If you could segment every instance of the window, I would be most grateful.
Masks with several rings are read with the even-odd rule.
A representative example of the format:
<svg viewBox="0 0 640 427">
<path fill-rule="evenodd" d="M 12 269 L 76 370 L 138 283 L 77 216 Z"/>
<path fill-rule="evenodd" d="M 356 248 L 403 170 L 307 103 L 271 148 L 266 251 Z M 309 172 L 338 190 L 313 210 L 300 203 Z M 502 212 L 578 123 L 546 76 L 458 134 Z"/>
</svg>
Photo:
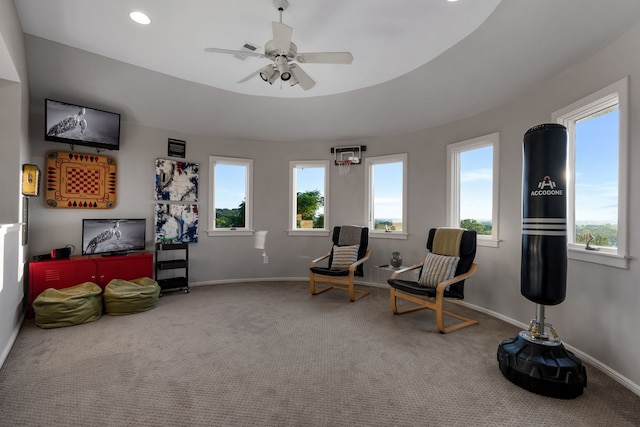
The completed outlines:
<svg viewBox="0 0 640 427">
<path fill-rule="evenodd" d="M 488 135 L 448 145 L 447 149 L 448 163 L 447 195 L 448 199 L 447 208 L 448 223 L 450 227 L 460 227 L 477 231 L 478 236 L 477 245 L 498 247 L 498 184 L 499 180 L 498 169 L 499 133 Z"/>
<path fill-rule="evenodd" d="M 328 175 L 329 161 L 291 161 L 290 166 L 290 206 L 289 213 L 290 217 L 289 224 L 290 234 L 299 234 L 323 232 L 327 231 L 328 220 L 327 216 L 328 208 Z"/>
<path fill-rule="evenodd" d="M 628 80 L 625 78 L 554 113 L 552 119 L 566 127 L 568 139 L 567 174 L 567 217 L 569 258 L 598 263 L 628 269 L 627 222 L 627 206 L 628 170 L 627 166 L 628 150 Z"/>
<path fill-rule="evenodd" d="M 208 219 L 208 235 L 214 235 L 223 233 L 242 234 L 252 234 L 252 174 L 253 160 L 248 159 L 233 158 L 210 156 L 210 174 L 212 181 L 211 206 Z"/>
<path fill-rule="evenodd" d="M 367 215 L 366 220 L 372 237 L 395 238 L 407 238 L 407 221 L 406 217 L 407 207 L 407 153 L 402 154 L 365 158 L 367 187 L 366 207 L 365 211 Z"/>
</svg>

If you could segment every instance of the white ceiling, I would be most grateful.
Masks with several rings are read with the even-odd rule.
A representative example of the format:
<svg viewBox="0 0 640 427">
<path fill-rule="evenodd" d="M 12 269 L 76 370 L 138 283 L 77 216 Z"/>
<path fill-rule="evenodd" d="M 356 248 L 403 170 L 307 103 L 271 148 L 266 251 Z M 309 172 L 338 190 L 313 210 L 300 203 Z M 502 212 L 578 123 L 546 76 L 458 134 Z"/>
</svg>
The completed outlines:
<svg viewBox="0 0 640 427">
<path fill-rule="evenodd" d="M 355 58 L 352 65 L 302 64 L 303 69 L 318 82 L 309 92 L 277 82 L 271 87 L 257 76 L 244 83 L 236 82 L 266 65 L 267 59 L 255 58 L 239 59 L 232 55 L 205 53 L 205 46 L 237 50 L 246 42 L 262 47 L 271 38 L 271 22 L 280 20 L 272 0 L 113 0 L 96 2 L 83 0 L 15 0 L 21 22 L 27 37 L 27 53 L 31 99 L 38 106 L 44 96 L 120 112 L 125 121 L 190 133 L 262 140 L 295 141 L 350 140 L 411 132 L 471 115 L 506 102 L 597 51 L 640 19 L 640 2 L 636 0 L 458 0 L 398 0 L 387 2 L 368 0 L 290 0 L 282 21 L 293 28 L 293 41 L 301 52 L 350 51 Z M 132 22 L 127 15 L 133 10 L 143 10 L 153 21 L 146 27 Z"/>
<path fill-rule="evenodd" d="M 319 96 L 345 92 L 381 83 L 400 76 L 426 63 L 448 49 L 479 27 L 501 1 L 495 0 L 449 2 L 445 0 L 408 0 L 392 3 L 367 0 L 325 1 L 290 0 L 281 20 L 293 28 L 293 40 L 300 52 L 351 51 L 355 58 L 352 65 L 305 64 L 300 66 L 318 82 L 312 90 L 306 91 L 278 81 L 272 87 L 257 76 L 243 84 L 236 83 L 271 62 L 264 58 L 238 58 L 232 55 L 205 53 L 204 47 L 240 50 L 246 42 L 260 48 L 258 52 L 264 53 L 264 44 L 272 38 L 272 21 L 279 21 L 280 15 L 272 0 L 249 0 L 215 1 L 210 0 L 148 1 L 113 0 L 98 2 L 82 0 L 22 0 L 17 3 L 25 32 L 179 78 L 243 94 L 289 98 Z M 128 13 L 134 10 L 144 11 L 151 19 L 151 25 L 143 26 L 130 20 Z"/>
</svg>

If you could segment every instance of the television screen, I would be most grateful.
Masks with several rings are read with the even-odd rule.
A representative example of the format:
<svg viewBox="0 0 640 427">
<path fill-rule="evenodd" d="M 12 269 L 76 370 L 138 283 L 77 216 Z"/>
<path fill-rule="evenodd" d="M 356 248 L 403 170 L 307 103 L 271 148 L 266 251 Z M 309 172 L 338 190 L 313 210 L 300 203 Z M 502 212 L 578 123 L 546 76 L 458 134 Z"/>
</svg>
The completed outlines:
<svg viewBox="0 0 640 427">
<path fill-rule="evenodd" d="M 82 242 L 82 255 L 103 254 L 120 254 L 131 251 L 145 250 L 145 243 L 146 219 L 83 219 Z"/>
<path fill-rule="evenodd" d="M 56 101 L 49 99 L 45 99 L 45 140 L 64 143 L 115 150 L 119 150 L 120 124 L 120 114 L 109 112 L 87 107 Z"/>
</svg>

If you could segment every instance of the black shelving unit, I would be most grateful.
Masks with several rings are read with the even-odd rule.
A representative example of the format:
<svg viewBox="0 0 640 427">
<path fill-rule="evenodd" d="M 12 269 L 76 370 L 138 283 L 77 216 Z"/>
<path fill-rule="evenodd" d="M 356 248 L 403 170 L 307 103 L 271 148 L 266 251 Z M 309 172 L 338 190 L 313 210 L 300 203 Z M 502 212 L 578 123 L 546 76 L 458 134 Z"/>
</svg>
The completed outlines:
<svg viewBox="0 0 640 427">
<path fill-rule="evenodd" d="M 187 243 L 156 243 L 155 272 L 156 280 L 161 289 L 161 294 L 170 291 L 182 291 L 189 294 L 188 273 L 189 265 L 189 249 Z"/>
</svg>

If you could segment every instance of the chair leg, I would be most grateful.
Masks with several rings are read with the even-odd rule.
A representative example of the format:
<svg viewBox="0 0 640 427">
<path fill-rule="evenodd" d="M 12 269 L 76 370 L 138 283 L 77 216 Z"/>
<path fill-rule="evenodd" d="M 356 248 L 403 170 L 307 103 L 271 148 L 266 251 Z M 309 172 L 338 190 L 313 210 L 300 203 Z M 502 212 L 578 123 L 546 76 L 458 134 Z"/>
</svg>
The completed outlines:
<svg viewBox="0 0 640 427">
<path fill-rule="evenodd" d="M 319 290 L 316 290 L 316 286 L 315 275 L 314 273 L 310 273 L 310 277 L 309 281 L 310 285 L 310 293 L 313 295 L 317 295 L 324 292 L 334 288 L 334 286 L 329 286 Z"/>
<path fill-rule="evenodd" d="M 315 281 L 314 274 L 312 273 L 310 273 L 309 279 L 310 289 L 310 293 L 313 295 L 315 295 Z"/>
<path fill-rule="evenodd" d="M 438 329 L 440 333 L 444 334 L 456 331 L 463 328 L 474 325 L 480 323 L 476 320 L 465 317 L 448 311 L 443 311 L 437 315 L 437 319 Z M 443 315 L 453 317 L 461 321 L 449 327 L 444 327 Z"/>
<path fill-rule="evenodd" d="M 355 289 L 354 279 L 352 275 L 349 279 L 348 288 L 349 296 L 350 302 L 354 302 L 370 294 L 370 291 L 359 290 Z M 359 294 L 356 298 L 355 294 Z"/>
<path fill-rule="evenodd" d="M 439 332 L 443 334 L 453 332 L 460 329 L 480 323 L 477 320 L 471 319 L 455 313 L 450 312 L 443 309 L 443 298 L 441 297 L 436 299 L 435 306 L 437 325 Z M 444 326 L 444 321 L 443 316 L 446 315 L 457 319 L 461 321 L 451 326 L 447 327 Z"/>
<path fill-rule="evenodd" d="M 310 287 L 310 293 L 313 295 L 317 295 L 331 289 L 338 289 L 342 290 L 347 291 L 349 296 L 349 300 L 352 302 L 356 301 L 367 295 L 369 295 L 369 291 L 360 290 L 355 288 L 353 277 L 350 277 L 347 283 L 339 282 L 329 282 L 332 283 L 337 283 L 318 290 L 317 291 L 316 287 L 315 273 L 310 273 L 309 281 Z"/>
<path fill-rule="evenodd" d="M 403 314 L 407 313 L 421 310 L 429 308 L 423 304 L 428 302 L 419 298 L 413 297 L 407 294 L 402 293 L 391 286 L 390 291 L 390 298 L 391 308 L 394 314 Z M 419 305 L 412 307 L 403 310 L 399 310 L 397 306 L 397 297 L 399 296 L 403 299 L 411 301 Z"/>
<path fill-rule="evenodd" d="M 355 287 L 351 286 L 349 292 L 349 297 L 351 302 L 354 302 L 370 294 L 370 291 L 359 290 L 354 288 Z M 356 294 L 358 295 L 356 297 L 355 293 Z"/>
<path fill-rule="evenodd" d="M 319 293 L 329 289 L 336 289 L 343 290 L 348 292 L 350 302 L 354 302 L 370 294 L 370 291 L 360 290 L 355 288 L 354 284 L 350 283 L 346 285 L 348 286 L 334 285 L 324 290 L 317 292 Z"/>
<path fill-rule="evenodd" d="M 402 314 L 425 309 L 430 309 L 435 311 L 438 331 L 443 334 L 453 332 L 460 329 L 480 323 L 476 320 L 472 319 L 463 316 L 443 309 L 443 297 L 437 298 L 433 302 L 396 290 L 393 286 L 390 290 L 391 308 L 394 314 Z M 404 310 L 399 310 L 397 306 L 397 297 L 410 301 L 418 305 Z M 461 321 L 449 327 L 444 327 L 444 315 L 452 317 Z"/>
</svg>

